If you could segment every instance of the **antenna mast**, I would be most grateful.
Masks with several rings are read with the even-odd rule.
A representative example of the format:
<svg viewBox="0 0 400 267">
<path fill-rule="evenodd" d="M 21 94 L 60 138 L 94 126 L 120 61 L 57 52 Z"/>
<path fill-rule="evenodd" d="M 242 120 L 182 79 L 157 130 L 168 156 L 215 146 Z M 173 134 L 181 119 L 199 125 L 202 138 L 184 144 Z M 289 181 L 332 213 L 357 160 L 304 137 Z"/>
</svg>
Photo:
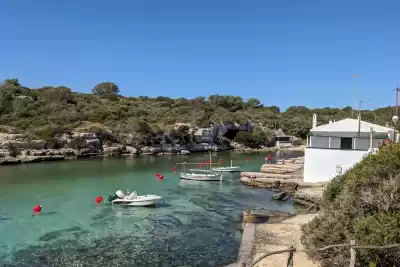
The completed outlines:
<svg viewBox="0 0 400 267">
<path fill-rule="evenodd" d="M 359 100 L 358 105 L 358 135 L 360 136 L 361 120 L 361 105 L 363 101 L 361 100 Z"/>
<path fill-rule="evenodd" d="M 358 136 L 360 136 L 361 120 L 361 104 L 363 101 L 359 99 L 359 93 L 357 89 L 358 89 L 357 86 L 358 88 L 357 84 L 357 80 L 359 76 L 356 72 L 353 76 L 356 82 L 355 81 L 356 85 L 356 89 L 358 98 L 358 109 L 357 113 L 358 123 Z"/>
</svg>

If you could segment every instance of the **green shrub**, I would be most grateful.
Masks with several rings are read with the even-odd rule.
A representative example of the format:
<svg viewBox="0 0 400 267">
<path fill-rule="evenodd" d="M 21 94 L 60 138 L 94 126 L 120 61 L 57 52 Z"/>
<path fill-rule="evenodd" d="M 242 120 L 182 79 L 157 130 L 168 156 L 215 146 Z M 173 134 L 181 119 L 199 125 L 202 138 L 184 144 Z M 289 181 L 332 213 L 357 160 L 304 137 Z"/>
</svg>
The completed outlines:
<svg viewBox="0 0 400 267">
<path fill-rule="evenodd" d="M 349 243 L 350 240 L 355 239 L 358 245 L 372 245 L 379 246 L 400 243 L 400 144 L 393 144 L 383 148 L 375 155 L 368 156 L 345 173 L 333 179 L 324 193 L 321 215 L 302 227 L 302 243 L 309 251 L 311 258 L 320 262 L 323 267 L 347 266 L 349 262 L 349 248 L 336 248 L 320 253 L 316 249 L 327 245 L 345 243 Z M 357 266 L 367 266 L 372 263 L 378 266 L 400 266 L 400 248 L 395 249 L 359 250 L 357 257 Z"/>
</svg>

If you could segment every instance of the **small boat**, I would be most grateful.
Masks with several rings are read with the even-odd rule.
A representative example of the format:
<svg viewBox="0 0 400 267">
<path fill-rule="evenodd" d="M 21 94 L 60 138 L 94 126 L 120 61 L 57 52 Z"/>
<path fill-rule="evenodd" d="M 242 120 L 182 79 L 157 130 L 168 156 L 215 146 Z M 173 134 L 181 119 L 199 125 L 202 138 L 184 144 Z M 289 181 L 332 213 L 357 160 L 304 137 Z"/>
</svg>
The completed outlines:
<svg viewBox="0 0 400 267">
<path fill-rule="evenodd" d="M 196 173 L 208 173 L 212 174 L 214 173 L 213 170 L 201 169 L 189 169 L 189 172 Z"/>
<path fill-rule="evenodd" d="M 238 166 L 232 166 L 228 167 L 221 167 L 213 168 L 212 170 L 215 172 L 240 172 L 240 167 Z"/>
<path fill-rule="evenodd" d="M 232 161 L 231 159 L 231 166 L 225 167 L 220 167 L 212 168 L 212 171 L 217 172 L 240 172 L 241 170 L 240 171 L 240 166 L 233 166 Z"/>
<path fill-rule="evenodd" d="M 157 201 L 158 201 L 164 198 L 161 197 L 156 195 L 144 195 L 138 196 L 136 192 L 135 191 L 128 195 L 125 195 L 122 190 L 117 190 L 114 196 L 110 195 L 108 199 L 112 204 L 115 204 L 127 206 L 148 206 L 155 205 Z"/>
<path fill-rule="evenodd" d="M 218 181 L 222 180 L 222 174 L 218 174 L 204 173 L 203 174 L 197 173 L 180 173 L 180 178 L 183 179 L 189 180 L 206 181 Z"/>
</svg>

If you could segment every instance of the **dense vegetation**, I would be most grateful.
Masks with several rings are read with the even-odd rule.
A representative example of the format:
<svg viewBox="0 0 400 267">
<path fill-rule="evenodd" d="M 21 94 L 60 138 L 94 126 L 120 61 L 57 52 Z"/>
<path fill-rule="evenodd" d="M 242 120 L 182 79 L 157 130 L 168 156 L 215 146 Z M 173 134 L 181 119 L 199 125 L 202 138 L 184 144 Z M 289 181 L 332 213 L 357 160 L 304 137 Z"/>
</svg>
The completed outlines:
<svg viewBox="0 0 400 267">
<path fill-rule="evenodd" d="M 118 132 L 130 133 L 135 132 L 146 137 L 153 137 L 162 132 L 169 130 L 176 123 L 190 123 L 199 127 L 208 126 L 212 123 L 229 122 L 243 124 L 250 120 L 254 122 L 257 128 L 263 129 L 265 135 L 260 137 L 260 130 L 256 135 L 248 136 L 239 136 L 237 140 L 251 141 L 253 145 L 262 144 L 268 144 L 272 132 L 265 133 L 265 129 L 276 129 L 280 128 L 287 134 L 293 135 L 304 138 L 312 125 L 312 113 L 318 113 L 318 123 L 327 123 L 330 119 L 335 120 L 352 116 L 354 112 L 351 107 L 338 108 L 309 109 L 302 106 L 292 106 L 282 113 L 277 106 L 264 106 L 259 100 L 252 98 L 245 100 L 238 96 L 211 95 L 207 97 L 201 96 L 191 99 L 180 98 L 176 99 L 160 96 L 153 99 L 145 96 L 131 97 L 125 97 L 118 95 L 119 89 L 117 85 L 111 82 L 104 82 L 97 85 L 92 89 L 93 94 L 75 93 L 69 88 L 62 86 L 48 86 L 35 89 L 26 87 L 20 84 L 18 79 L 7 79 L 0 86 L 0 130 L 4 129 L 34 134 L 39 137 L 48 139 L 58 133 L 65 131 L 88 128 L 107 129 Z M 372 111 L 363 110 L 363 120 L 384 124 L 390 121 L 393 110 L 390 106 Z"/>
<path fill-rule="evenodd" d="M 350 257 L 349 247 L 335 248 L 320 253 L 316 249 L 329 245 L 347 243 L 351 240 L 356 240 L 357 245 L 383 246 L 400 243 L 400 144 L 392 144 L 384 147 L 375 155 L 370 155 L 344 174 L 333 179 L 324 193 L 322 209 L 322 214 L 303 227 L 303 233 L 302 242 L 309 251 L 312 258 L 321 262 L 323 267 L 342 266 L 348 266 Z M 357 251 L 357 266 L 400 266 L 400 248 L 388 249 L 361 249 Z"/>
</svg>

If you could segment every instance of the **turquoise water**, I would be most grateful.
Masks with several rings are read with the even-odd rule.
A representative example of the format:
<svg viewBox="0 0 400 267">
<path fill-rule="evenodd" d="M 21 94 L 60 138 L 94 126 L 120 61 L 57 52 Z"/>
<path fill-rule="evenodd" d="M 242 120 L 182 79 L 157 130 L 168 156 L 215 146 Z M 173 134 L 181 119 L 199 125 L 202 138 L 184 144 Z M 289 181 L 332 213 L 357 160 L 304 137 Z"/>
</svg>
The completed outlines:
<svg viewBox="0 0 400 267">
<path fill-rule="evenodd" d="M 280 203 L 269 200 L 272 193 L 265 190 L 247 188 L 241 185 L 238 179 L 240 174 L 227 174 L 222 182 L 201 182 L 180 180 L 177 174 L 172 171 L 177 162 L 203 162 L 208 159 L 208 155 L 199 154 L 187 156 L 142 156 L 133 158 L 80 160 L 0 167 L 0 266 L 211 266 L 222 266 L 236 260 L 241 235 L 240 231 L 241 215 L 246 207 L 263 207 L 275 210 L 294 212 L 291 203 Z M 139 195 L 144 194 L 156 194 L 164 197 L 167 202 L 154 208 L 128 208 L 103 204 L 99 206 L 94 202 L 97 196 L 102 195 L 105 200 L 118 189 L 128 189 L 137 191 Z M 227 162 L 231 158 L 245 170 L 257 172 L 266 154 L 251 154 L 215 153 L 215 162 L 220 158 Z M 41 216 L 32 216 L 32 208 L 38 204 L 42 205 L 43 209 Z M 155 174 L 158 170 L 164 177 L 163 181 L 156 180 Z M 249 161 L 245 162 L 247 156 Z"/>
</svg>

